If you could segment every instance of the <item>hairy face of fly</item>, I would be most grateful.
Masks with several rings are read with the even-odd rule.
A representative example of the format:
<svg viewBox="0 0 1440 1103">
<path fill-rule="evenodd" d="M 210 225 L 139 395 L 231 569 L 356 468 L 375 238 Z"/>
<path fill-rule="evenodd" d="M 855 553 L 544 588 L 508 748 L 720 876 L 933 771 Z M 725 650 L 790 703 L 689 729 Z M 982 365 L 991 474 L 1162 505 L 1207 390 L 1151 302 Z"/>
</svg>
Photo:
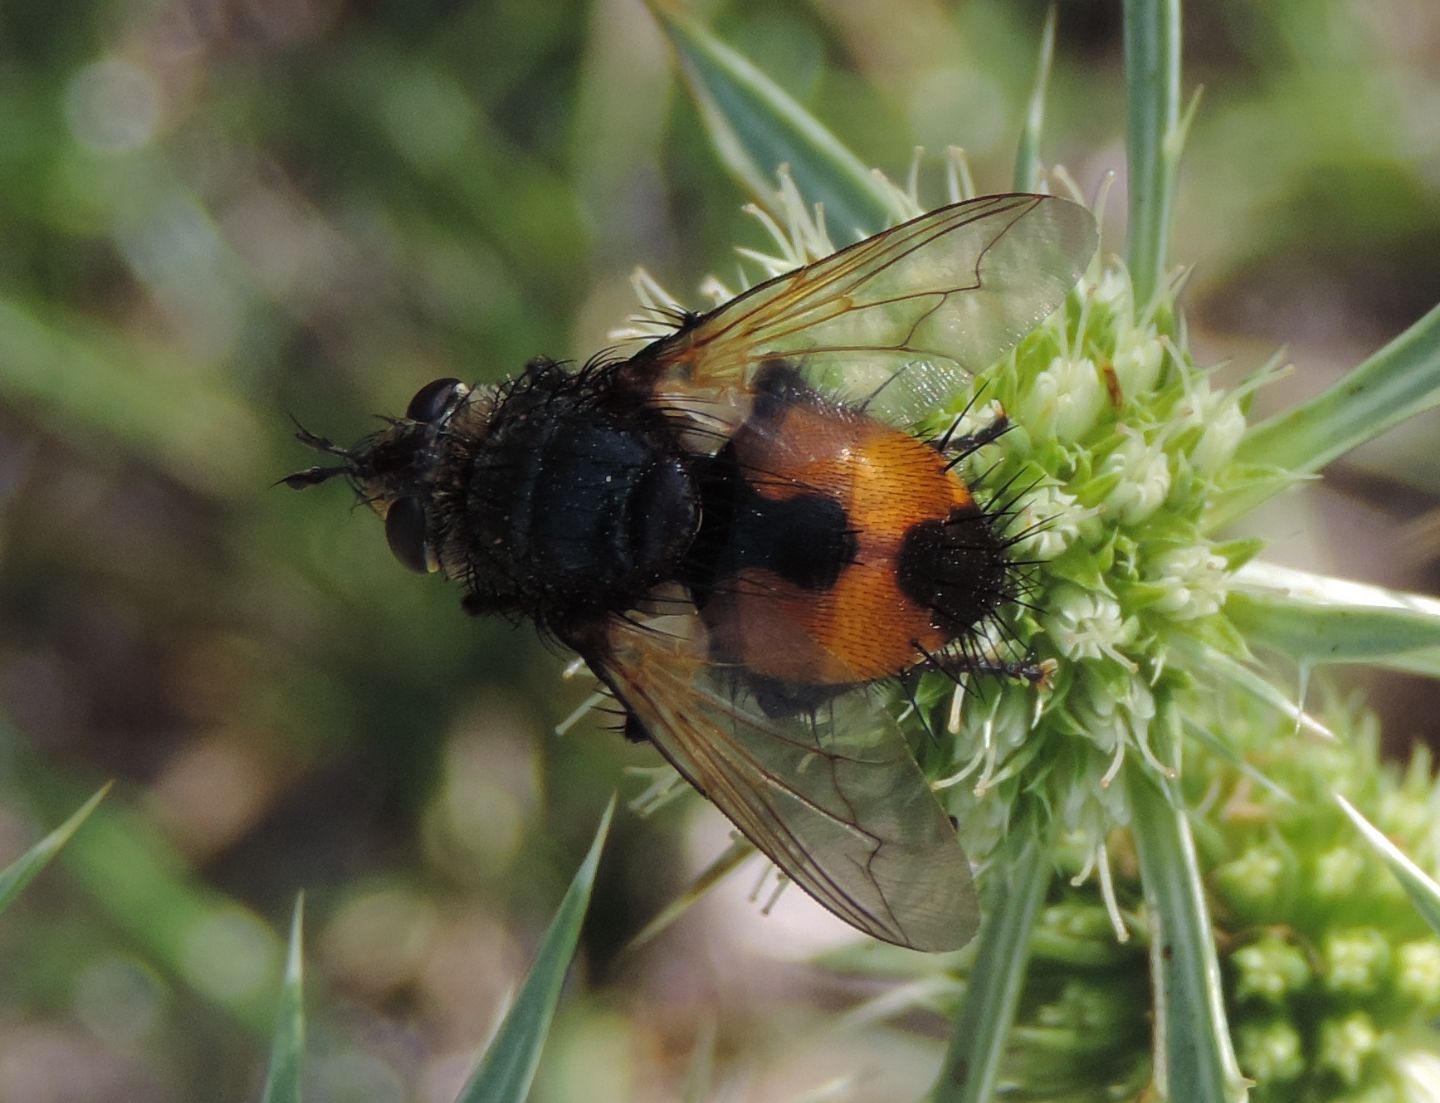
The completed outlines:
<svg viewBox="0 0 1440 1103">
<path fill-rule="evenodd" d="M 384 518 L 396 501 L 411 497 L 426 501 L 434 492 L 438 467 L 444 451 L 444 436 L 442 427 L 400 421 L 379 435 L 361 443 L 353 452 L 355 459 L 353 477 L 362 500 Z"/>
<path fill-rule="evenodd" d="M 453 420 L 459 422 L 473 414 L 483 416 L 483 404 L 469 401 L 477 395 L 457 379 L 447 378 L 434 381 L 419 390 L 408 405 L 405 416 L 392 422 L 388 428 L 347 449 L 301 429 L 300 440 L 317 450 L 341 458 L 341 464 L 315 467 L 290 475 L 283 481 L 297 490 L 343 474 L 355 488 L 359 497 L 384 520 L 388 545 L 402 564 L 419 572 L 432 572 L 441 566 L 436 550 L 444 536 L 435 530 L 435 499 L 439 489 L 436 482 Z"/>
<path fill-rule="evenodd" d="M 438 569 L 439 563 L 434 548 L 438 541 L 431 529 L 434 469 L 439 448 L 438 427 L 407 422 L 397 423 L 377 438 L 362 445 L 355 453 L 353 477 L 361 498 L 384 520 L 387 542 L 398 560 L 413 570 L 424 573 Z"/>
</svg>

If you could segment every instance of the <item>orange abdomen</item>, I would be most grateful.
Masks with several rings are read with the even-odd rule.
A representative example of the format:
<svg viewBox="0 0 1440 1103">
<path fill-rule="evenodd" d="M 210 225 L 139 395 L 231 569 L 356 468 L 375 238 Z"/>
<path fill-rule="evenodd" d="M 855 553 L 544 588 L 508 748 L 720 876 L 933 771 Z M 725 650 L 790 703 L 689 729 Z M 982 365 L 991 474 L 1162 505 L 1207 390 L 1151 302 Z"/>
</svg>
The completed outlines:
<svg viewBox="0 0 1440 1103">
<path fill-rule="evenodd" d="M 948 583 L 925 575 L 948 570 L 942 557 L 915 554 L 918 533 L 939 532 L 957 516 L 979 515 L 967 486 L 947 465 L 945 458 L 926 443 L 853 410 L 799 402 L 771 415 L 762 425 L 742 427 L 730 445 L 753 504 L 734 521 L 732 571 L 718 580 L 704 612 L 720 660 L 739 663 L 760 677 L 807 686 L 854 684 L 893 675 L 916 665 L 949 642 L 955 632 L 944 609 L 935 609 L 926 597 Z M 839 541 L 831 533 L 837 523 L 845 527 Z"/>
</svg>

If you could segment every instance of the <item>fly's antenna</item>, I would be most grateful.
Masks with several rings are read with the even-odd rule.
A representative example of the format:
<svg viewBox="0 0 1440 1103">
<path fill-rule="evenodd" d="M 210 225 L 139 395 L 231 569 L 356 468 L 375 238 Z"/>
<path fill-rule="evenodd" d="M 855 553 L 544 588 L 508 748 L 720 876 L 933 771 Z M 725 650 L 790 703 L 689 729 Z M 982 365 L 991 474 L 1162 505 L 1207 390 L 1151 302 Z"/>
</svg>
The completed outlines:
<svg viewBox="0 0 1440 1103">
<path fill-rule="evenodd" d="M 339 456 L 348 459 L 351 454 L 349 449 L 336 445 L 328 439 L 315 434 L 304 427 L 294 416 L 290 415 L 292 421 L 296 429 L 295 438 L 306 446 L 323 453 Z"/>
<path fill-rule="evenodd" d="M 276 485 L 282 483 L 292 489 L 301 490 L 320 484 L 335 476 L 349 473 L 353 467 L 353 458 L 350 451 L 308 430 L 291 415 L 291 419 L 296 428 L 296 439 L 306 446 L 323 453 L 343 458 L 346 462 L 338 465 L 315 466 L 288 475 L 277 481 Z"/>
<path fill-rule="evenodd" d="M 337 475 L 345 474 L 350 468 L 337 465 L 335 466 L 316 466 L 292 473 L 277 480 L 276 485 L 283 484 L 292 489 L 301 490 L 320 484 Z"/>
</svg>

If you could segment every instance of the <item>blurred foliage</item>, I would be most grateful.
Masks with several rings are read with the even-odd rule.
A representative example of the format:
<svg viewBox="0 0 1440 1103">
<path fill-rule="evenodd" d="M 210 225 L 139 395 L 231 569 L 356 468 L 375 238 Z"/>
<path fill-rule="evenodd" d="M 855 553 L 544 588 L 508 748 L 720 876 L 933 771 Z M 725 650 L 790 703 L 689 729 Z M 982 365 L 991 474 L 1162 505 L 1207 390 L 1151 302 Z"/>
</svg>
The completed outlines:
<svg viewBox="0 0 1440 1103">
<path fill-rule="evenodd" d="M 289 419 L 346 440 L 436 376 L 496 379 L 537 353 L 583 358 L 632 307 L 624 276 L 642 261 L 679 292 L 733 268 L 732 244 L 755 241 L 640 0 L 563 4 L 297 0 L 78 0 L 59 19 L 50 5 L 25 0 L 0 7 L 0 735 L 0 865 L 15 859 L 108 777 L 118 789 L 0 924 L 0 1099 L 258 1099 L 291 901 L 304 888 L 312 940 L 309 1100 L 452 1099 L 558 901 L 622 767 L 654 761 L 587 720 L 559 740 L 549 733 L 590 691 L 523 628 L 466 619 L 445 586 L 404 574 L 339 486 L 300 497 L 268 484 L 311 460 L 289 437 Z M 1188 12 L 1185 86 L 1206 86 L 1184 164 L 1172 256 L 1198 265 L 1189 301 L 1197 344 L 1252 367 L 1289 340 L 1308 393 L 1440 299 L 1440 16 L 1427 0 L 1287 0 L 1262 6 L 1231 0 Z M 692 855 L 681 850 L 692 801 L 645 822 L 620 814 L 585 935 L 589 993 L 562 1011 L 535 1098 L 599 1100 L 673 1096 L 712 1024 L 717 1075 L 777 1099 L 864 1065 L 885 1067 L 854 1098 L 918 1094 L 940 1049 L 916 1061 L 916 1083 L 889 1081 L 921 1041 L 875 1028 L 842 1041 L 807 1033 L 848 990 L 766 961 L 757 944 L 786 942 L 789 927 L 707 905 L 641 954 L 621 947 L 724 842 L 707 811 Z M 983 191 L 1006 188 L 1045 6 L 1037 0 L 863 5 L 733 0 L 701 14 L 867 159 L 902 177 L 913 144 L 966 146 Z M 1435 589 L 1440 549 L 1386 516 L 1392 501 L 1409 517 L 1436 505 L 1440 465 L 1423 424 L 1370 448 L 1354 470 L 1360 501 L 1277 508 L 1273 526 L 1295 558 L 1397 585 Z M 1062 2 L 1043 153 L 1093 189 L 1122 156 L 1117 4 Z M 1412 737 L 1435 702 L 1398 726 Z"/>
</svg>

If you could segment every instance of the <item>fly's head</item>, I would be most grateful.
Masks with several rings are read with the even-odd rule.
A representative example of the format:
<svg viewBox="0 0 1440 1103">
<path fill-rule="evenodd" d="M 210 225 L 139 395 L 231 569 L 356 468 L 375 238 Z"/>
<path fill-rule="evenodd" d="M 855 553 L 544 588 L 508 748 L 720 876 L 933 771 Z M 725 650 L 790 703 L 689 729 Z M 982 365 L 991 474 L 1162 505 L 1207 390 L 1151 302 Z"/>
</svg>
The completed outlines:
<svg viewBox="0 0 1440 1103">
<path fill-rule="evenodd" d="M 422 574 L 442 569 L 450 521 L 446 504 L 451 478 L 450 463 L 457 439 L 484 432 L 491 404 L 489 389 L 472 390 L 456 379 L 446 378 L 432 381 L 414 395 L 403 418 L 389 419 L 387 427 L 347 449 L 300 427 L 296 436 L 302 443 L 338 461 L 295 472 L 280 480 L 293 489 L 306 489 L 338 476 L 346 478 L 360 499 L 383 519 L 389 549 L 402 564 Z"/>
</svg>

